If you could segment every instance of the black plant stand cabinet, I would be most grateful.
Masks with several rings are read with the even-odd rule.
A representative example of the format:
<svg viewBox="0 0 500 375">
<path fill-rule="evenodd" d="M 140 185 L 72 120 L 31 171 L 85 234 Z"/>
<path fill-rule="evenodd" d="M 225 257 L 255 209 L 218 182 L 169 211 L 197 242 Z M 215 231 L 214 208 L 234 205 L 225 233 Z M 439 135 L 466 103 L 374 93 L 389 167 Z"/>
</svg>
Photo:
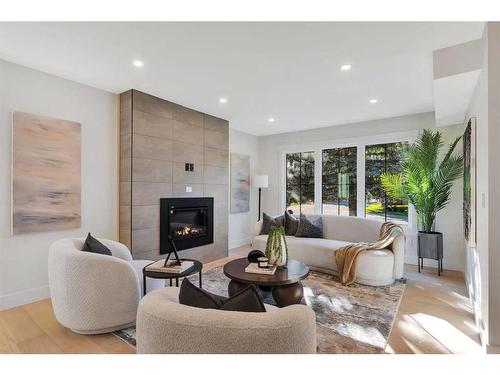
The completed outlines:
<svg viewBox="0 0 500 375">
<path fill-rule="evenodd" d="M 420 273 L 423 268 L 424 264 L 424 258 L 429 259 L 433 259 L 438 261 L 438 277 L 443 271 L 443 234 L 439 232 L 424 232 L 418 231 L 418 272 Z"/>
</svg>

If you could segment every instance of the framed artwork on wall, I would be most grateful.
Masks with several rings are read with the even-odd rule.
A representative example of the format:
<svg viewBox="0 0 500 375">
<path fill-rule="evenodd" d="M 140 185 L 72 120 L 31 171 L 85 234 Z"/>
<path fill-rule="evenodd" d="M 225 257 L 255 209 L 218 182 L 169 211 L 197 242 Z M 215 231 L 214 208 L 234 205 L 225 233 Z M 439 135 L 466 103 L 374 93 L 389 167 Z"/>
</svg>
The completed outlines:
<svg viewBox="0 0 500 375">
<path fill-rule="evenodd" d="M 79 123 L 20 112 L 14 112 L 12 119 L 12 234 L 17 234 L 61 230 L 81 227 L 81 127 Z"/>
<path fill-rule="evenodd" d="M 249 212 L 250 206 L 249 207 L 250 193 L 250 157 L 251 156 L 237 153 L 230 153 L 230 160 L 230 213 L 236 213 Z"/>
<path fill-rule="evenodd" d="M 465 239 L 470 246 L 476 246 L 476 214 L 477 210 L 476 203 L 477 202 L 476 195 L 477 188 L 476 183 L 476 119 L 475 117 L 469 119 L 467 126 L 463 135 L 463 156 L 464 162 L 463 185 L 463 218 Z"/>
</svg>

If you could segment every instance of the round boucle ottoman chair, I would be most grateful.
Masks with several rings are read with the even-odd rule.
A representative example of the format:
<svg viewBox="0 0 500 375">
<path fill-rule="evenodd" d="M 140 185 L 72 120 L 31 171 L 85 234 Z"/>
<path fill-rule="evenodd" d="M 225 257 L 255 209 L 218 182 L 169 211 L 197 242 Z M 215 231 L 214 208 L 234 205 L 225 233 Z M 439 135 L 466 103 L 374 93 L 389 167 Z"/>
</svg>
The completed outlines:
<svg viewBox="0 0 500 375">
<path fill-rule="evenodd" d="M 136 329 L 137 353 L 302 353 L 316 353 L 316 324 L 314 311 L 305 305 L 293 305 L 283 308 L 266 305 L 267 312 L 255 313 L 203 309 L 179 304 L 178 300 L 179 288 L 171 287 L 156 290 L 146 295 L 139 304 Z"/>
</svg>

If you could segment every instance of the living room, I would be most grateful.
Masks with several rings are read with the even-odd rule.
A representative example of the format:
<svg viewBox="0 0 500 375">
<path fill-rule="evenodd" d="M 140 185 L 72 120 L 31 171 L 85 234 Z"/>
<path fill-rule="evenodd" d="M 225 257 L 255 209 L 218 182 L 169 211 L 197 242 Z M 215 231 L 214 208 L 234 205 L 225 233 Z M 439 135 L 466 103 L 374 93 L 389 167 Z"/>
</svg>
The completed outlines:
<svg viewBox="0 0 500 375">
<path fill-rule="evenodd" d="M 500 352 L 500 324 L 498 235 L 492 225 L 498 218 L 497 142 L 500 117 L 496 104 L 499 95 L 500 23 L 479 21 L 368 22 L 200 22 L 129 22 L 71 22 L 62 15 L 59 22 L 22 22 L 22 17 L 0 22 L 0 169 L 4 182 L 0 188 L 0 354 L 495 354 Z"/>
</svg>

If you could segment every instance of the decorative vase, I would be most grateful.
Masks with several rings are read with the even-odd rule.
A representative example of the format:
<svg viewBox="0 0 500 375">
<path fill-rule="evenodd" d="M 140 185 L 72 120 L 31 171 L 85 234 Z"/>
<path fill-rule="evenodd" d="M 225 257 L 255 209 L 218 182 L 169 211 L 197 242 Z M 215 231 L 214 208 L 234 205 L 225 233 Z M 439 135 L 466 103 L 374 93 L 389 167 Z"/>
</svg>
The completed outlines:
<svg viewBox="0 0 500 375">
<path fill-rule="evenodd" d="M 286 242 L 285 234 L 285 230 L 283 226 L 275 226 L 270 228 L 270 229 L 266 246 L 266 256 L 269 260 L 269 264 L 275 265 L 279 268 L 286 268 L 288 257 L 288 250 Z"/>
</svg>

